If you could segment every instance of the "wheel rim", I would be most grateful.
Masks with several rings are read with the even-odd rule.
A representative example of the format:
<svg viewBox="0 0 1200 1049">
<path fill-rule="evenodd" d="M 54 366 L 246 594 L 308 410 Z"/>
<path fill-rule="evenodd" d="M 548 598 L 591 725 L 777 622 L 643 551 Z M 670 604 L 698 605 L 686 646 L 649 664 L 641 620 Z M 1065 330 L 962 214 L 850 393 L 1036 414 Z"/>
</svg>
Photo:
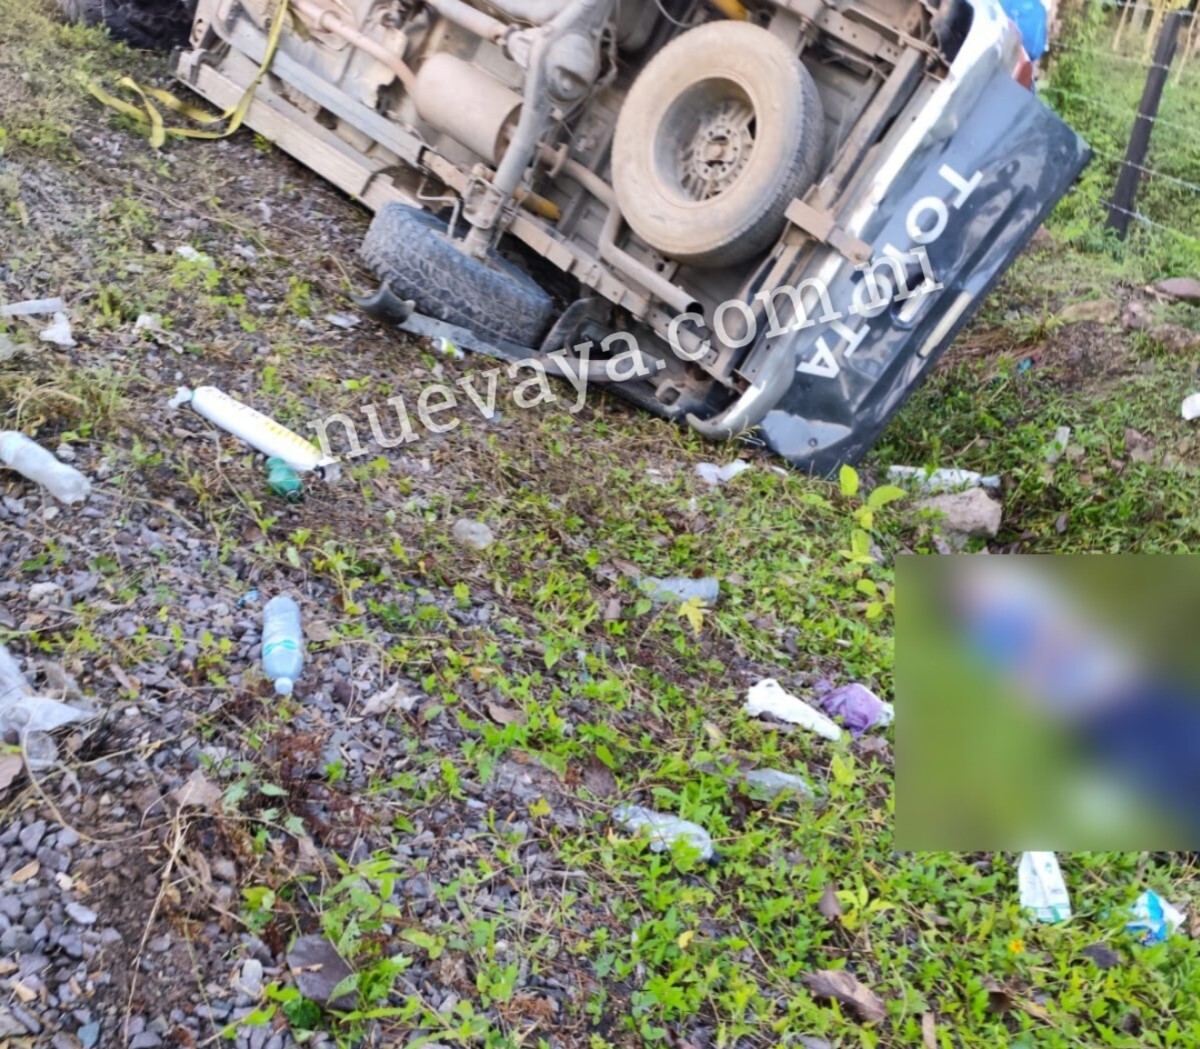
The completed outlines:
<svg viewBox="0 0 1200 1049">
<path fill-rule="evenodd" d="M 660 123 L 654 146 L 655 164 L 660 181 L 678 198 L 698 204 L 713 200 L 729 191 L 744 173 L 755 151 L 757 124 L 755 105 L 742 85 L 728 78 L 711 78 L 693 84 L 671 104 Z"/>
</svg>

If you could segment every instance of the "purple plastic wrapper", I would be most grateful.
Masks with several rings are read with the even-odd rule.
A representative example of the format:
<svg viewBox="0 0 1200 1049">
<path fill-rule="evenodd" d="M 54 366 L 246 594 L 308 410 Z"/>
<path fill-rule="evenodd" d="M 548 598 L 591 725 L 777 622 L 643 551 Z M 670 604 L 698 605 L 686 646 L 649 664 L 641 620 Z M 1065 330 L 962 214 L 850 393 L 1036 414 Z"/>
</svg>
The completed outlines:
<svg viewBox="0 0 1200 1049">
<path fill-rule="evenodd" d="M 818 703 L 831 718 L 839 719 L 844 727 L 856 738 L 872 728 L 890 723 L 894 715 L 891 705 L 883 701 L 869 689 L 858 683 L 851 683 L 825 692 L 819 697 Z"/>
</svg>

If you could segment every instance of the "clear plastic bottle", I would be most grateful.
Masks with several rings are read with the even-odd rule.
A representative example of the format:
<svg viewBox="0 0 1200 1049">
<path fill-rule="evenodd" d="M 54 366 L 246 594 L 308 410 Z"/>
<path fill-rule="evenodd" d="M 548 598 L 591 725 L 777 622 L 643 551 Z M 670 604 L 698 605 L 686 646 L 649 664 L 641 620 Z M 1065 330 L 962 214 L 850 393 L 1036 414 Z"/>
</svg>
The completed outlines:
<svg viewBox="0 0 1200 1049">
<path fill-rule="evenodd" d="M 62 502 L 70 504 L 83 501 L 90 494 L 91 484 L 87 477 L 71 466 L 61 461 L 51 453 L 23 434 L 15 431 L 0 431 L 0 462 L 50 491 L 53 496 Z"/>
<path fill-rule="evenodd" d="M 270 600 L 264 608 L 263 617 L 262 658 L 265 675 L 273 681 L 276 693 L 281 696 L 291 694 L 295 680 L 299 677 L 303 664 L 303 639 L 300 610 L 294 599 L 286 595 L 279 595 Z"/>
</svg>

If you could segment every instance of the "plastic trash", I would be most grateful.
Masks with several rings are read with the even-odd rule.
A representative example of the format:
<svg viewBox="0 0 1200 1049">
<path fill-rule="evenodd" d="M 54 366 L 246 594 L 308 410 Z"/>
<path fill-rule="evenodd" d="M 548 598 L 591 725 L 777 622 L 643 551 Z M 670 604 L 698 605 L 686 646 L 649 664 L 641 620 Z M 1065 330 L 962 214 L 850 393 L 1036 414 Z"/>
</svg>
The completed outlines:
<svg viewBox="0 0 1200 1049">
<path fill-rule="evenodd" d="M 750 468 L 750 464 L 744 460 L 738 459 L 724 466 L 719 466 L 706 462 L 696 464 L 695 473 L 701 480 L 714 487 L 729 481 Z"/>
<path fill-rule="evenodd" d="M 801 776 L 774 769 L 752 769 L 742 773 L 741 778 L 754 795 L 768 799 L 772 799 L 782 794 L 793 793 L 809 800 L 817 799 L 817 792 L 811 784 Z"/>
<path fill-rule="evenodd" d="M 238 608 L 243 608 L 250 603 L 257 603 L 259 599 L 259 593 L 257 589 L 251 589 L 237 599 L 236 604 Z"/>
<path fill-rule="evenodd" d="M 1141 893 L 1131 908 L 1133 919 L 1125 924 L 1126 930 L 1139 933 L 1139 942 L 1148 945 L 1165 942 L 1184 921 L 1184 913 L 1153 891 L 1146 891 Z"/>
<path fill-rule="evenodd" d="M 299 471 L 320 471 L 328 478 L 333 477 L 338 459 L 323 457 L 318 448 L 281 424 L 214 387 L 204 386 L 192 390 L 181 386 L 169 403 L 172 408 L 188 403 L 197 413 L 267 456 L 283 459 L 292 469 Z"/>
<path fill-rule="evenodd" d="M 34 770 L 50 767 L 57 759 L 57 749 L 49 733 L 68 724 L 89 719 L 92 715 L 88 712 L 37 694 L 32 691 L 15 660 L 4 646 L 0 644 L 0 741 L 22 746 L 27 764 Z"/>
<path fill-rule="evenodd" d="M 0 307 L 0 317 L 10 318 L 12 317 L 45 315 L 63 313 L 66 308 L 64 301 L 61 297 L 54 297 L 45 299 L 29 300 L 13 303 Z"/>
<path fill-rule="evenodd" d="M 1001 0 L 1001 7 L 1019 29 L 1024 48 L 1031 61 L 1036 62 L 1047 49 L 1048 19 L 1046 8 L 1041 0 Z"/>
<path fill-rule="evenodd" d="M 53 323 L 39 334 L 39 340 L 49 342 L 65 348 L 77 346 L 68 317 L 65 313 L 59 312 L 53 315 Z"/>
<path fill-rule="evenodd" d="M 1018 886 L 1021 905 L 1037 922 L 1056 923 L 1069 919 L 1072 913 L 1068 894 L 1055 852 L 1023 852 L 1018 868 Z"/>
<path fill-rule="evenodd" d="M 749 689 L 743 709 L 749 716 L 759 716 L 765 713 L 787 722 L 799 725 L 833 741 L 841 740 L 841 729 L 830 718 L 807 703 L 784 690 L 775 679 L 763 679 Z"/>
<path fill-rule="evenodd" d="M 277 457 L 267 459 L 268 475 L 268 483 L 273 492 L 285 499 L 290 503 L 299 503 L 303 496 L 303 485 L 296 471 L 281 458 Z"/>
<path fill-rule="evenodd" d="M 1045 461 L 1050 464 L 1057 463 L 1062 457 L 1069 443 L 1072 431 L 1069 426 L 1062 426 L 1057 428 L 1053 438 L 1046 446 L 1044 452 Z"/>
<path fill-rule="evenodd" d="M 674 842 L 681 840 L 695 848 L 703 860 L 710 860 L 714 854 L 712 839 L 706 830 L 698 825 L 672 815 L 660 813 L 640 806 L 622 805 L 613 810 L 613 820 L 632 834 L 644 834 L 650 841 L 651 851 L 660 852 L 670 849 Z"/>
<path fill-rule="evenodd" d="M 1183 419 L 1190 421 L 1200 417 L 1200 393 L 1190 395 L 1182 401 L 1181 414 Z"/>
<path fill-rule="evenodd" d="M 919 489 L 927 493 L 950 492 L 977 486 L 996 490 L 1000 485 L 1000 477 L 993 475 L 984 476 L 974 471 L 956 468 L 941 468 L 930 470 L 919 467 L 895 465 L 888 468 L 888 478 L 897 482 L 916 481 Z"/>
<path fill-rule="evenodd" d="M 459 348 L 450 340 L 444 337 L 437 337 L 436 344 L 441 352 L 445 355 L 459 360 L 464 359 L 465 355 L 463 351 Z"/>
<path fill-rule="evenodd" d="M 273 682 L 276 694 L 283 696 L 290 695 L 303 667 L 303 639 L 300 609 L 294 599 L 286 595 L 280 595 L 271 599 L 264 608 L 263 617 L 262 660 L 265 674 Z"/>
<path fill-rule="evenodd" d="M 818 701 L 824 710 L 831 718 L 840 718 L 843 726 L 856 738 L 870 729 L 889 724 L 894 720 L 894 707 L 881 699 L 873 691 L 858 683 L 851 683 L 825 692 Z"/>
<path fill-rule="evenodd" d="M 16 431 L 0 431 L 0 462 L 38 484 L 43 486 L 59 501 L 69 504 L 84 501 L 91 491 L 91 482 L 75 468 L 61 461 L 50 452 L 23 434 Z"/>
<path fill-rule="evenodd" d="M 638 581 L 638 587 L 656 603 L 666 603 L 681 602 L 697 598 L 704 604 L 713 605 L 719 597 L 719 581 L 713 577 L 694 578 L 686 577 L 672 577 L 666 578 L 646 577 Z"/>
</svg>

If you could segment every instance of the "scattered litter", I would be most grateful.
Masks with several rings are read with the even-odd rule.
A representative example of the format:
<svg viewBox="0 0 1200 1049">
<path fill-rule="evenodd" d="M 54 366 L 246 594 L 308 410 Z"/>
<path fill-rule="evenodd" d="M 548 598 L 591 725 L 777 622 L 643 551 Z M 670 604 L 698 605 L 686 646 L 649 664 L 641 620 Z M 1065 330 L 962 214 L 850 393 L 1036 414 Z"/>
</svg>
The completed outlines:
<svg viewBox="0 0 1200 1049">
<path fill-rule="evenodd" d="M 262 659 L 265 674 L 274 684 L 276 694 L 283 696 L 290 695 L 303 666 L 303 639 L 300 610 L 294 599 L 286 595 L 278 595 L 266 604 L 263 614 Z"/>
<path fill-rule="evenodd" d="M 494 534 L 486 524 L 475 520 L 463 518 L 456 521 L 452 527 L 451 533 L 454 540 L 463 546 L 480 551 L 487 549 L 494 543 Z"/>
<path fill-rule="evenodd" d="M 1133 919 L 1125 924 L 1126 930 L 1139 933 L 1138 939 L 1141 944 L 1148 945 L 1165 942 L 1184 921 L 1184 913 L 1153 891 L 1146 891 L 1141 893 L 1131 908 Z"/>
<path fill-rule="evenodd" d="M 1034 362 L 1032 357 L 1025 357 L 1017 364 L 1017 370 L 1018 374 L 1022 374 L 1028 371 L 1032 368 Z"/>
<path fill-rule="evenodd" d="M 0 307 L 0 317 L 9 318 L 14 317 L 59 314 L 65 312 L 66 308 L 64 301 L 61 297 L 54 297 L 45 299 L 29 300 L 13 303 Z"/>
<path fill-rule="evenodd" d="M 145 331 L 158 332 L 162 332 L 162 321 L 161 316 L 157 314 L 143 313 L 138 316 L 133 327 L 135 332 Z"/>
<path fill-rule="evenodd" d="M 450 340 L 444 337 L 437 337 L 436 344 L 440 352 L 455 359 L 463 359 L 465 356 L 464 352 L 460 349 Z"/>
<path fill-rule="evenodd" d="M 332 313 L 325 315 L 325 320 L 332 325 L 343 330 L 350 330 L 356 327 L 361 323 L 361 318 L 354 314 L 344 313 Z"/>
<path fill-rule="evenodd" d="M 20 432 L 14 431 L 0 431 L 0 462 L 32 481 L 44 487 L 59 501 L 69 504 L 84 501 L 90 493 L 91 484 L 87 477 L 71 466 L 61 461 L 50 452 Z"/>
<path fill-rule="evenodd" d="M 1068 894 L 1055 852 L 1023 852 L 1018 868 L 1019 897 L 1021 905 L 1037 922 L 1056 923 L 1069 919 L 1072 913 Z"/>
<path fill-rule="evenodd" d="M 281 424 L 214 387 L 204 386 L 192 390 L 181 386 L 169 403 L 169 407 L 176 408 L 188 403 L 197 413 L 267 456 L 281 458 L 296 471 L 318 471 L 330 480 L 335 479 L 337 459 L 322 456 L 318 448 Z"/>
<path fill-rule="evenodd" d="M 88 712 L 58 701 L 34 694 L 15 661 L 4 646 L 0 644 L 0 741 L 22 745 L 27 763 L 34 769 L 44 768 L 53 764 L 57 756 L 56 748 L 48 733 L 71 723 L 88 720 L 92 715 Z"/>
<path fill-rule="evenodd" d="M 764 679 L 749 688 L 743 710 L 750 716 L 769 714 L 783 721 L 799 725 L 833 741 L 841 740 L 841 729 L 830 718 L 807 703 L 784 690 L 775 679 Z"/>
<path fill-rule="evenodd" d="M 802 776 L 773 769 L 752 769 L 742 773 L 741 778 L 753 794 L 764 799 L 771 799 L 784 794 L 795 794 L 810 800 L 817 799 L 817 792 L 809 782 Z"/>
<path fill-rule="evenodd" d="M 638 580 L 638 587 L 656 603 L 680 603 L 698 598 L 705 605 L 714 605 L 719 597 L 720 583 L 715 577 L 692 578 L 688 577 L 670 577 L 666 578 L 646 577 Z"/>
<path fill-rule="evenodd" d="M 199 251 L 190 245 L 179 245 L 175 250 L 175 254 L 187 261 L 196 263 L 206 268 L 212 269 L 216 267 L 212 258 L 207 254 Z"/>
<path fill-rule="evenodd" d="M 66 313 L 58 312 L 53 315 L 53 324 L 40 332 L 39 339 L 44 342 L 49 342 L 65 348 L 70 348 L 78 345 L 73 337 L 72 329 Z"/>
<path fill-rule="evenodd" d="M 703 462 L 696 464 L 695 473 L 702 480 L 711 486 L 717 486 L 731 480 L 750 468 L 750 464 L 742 459 L 738 459 L 724 466 Z"/>
<path fill-rule="evenodd" d="M 300 502 L 303 496 L 303 485 L 297 473 L 284 459 L 277 457 L 272 457 L 267 460 L 269 486 L 273 492 L 293 504 Z"/>
<path fill-rule="evenodd" d="M 1189 395 L 1182 403 L 1181 409 L 1182 419 L 1190 421 L 1200 417 L 1200 393 Z"/>
<path fill-rule="evenodd" d="M 1058 463 L 1067 449 L 1072 431 L 1069 426 L 1062 426 L 1056 429 L 1053 439 L 1046 446 L 1044 452 L 1045 461 L 1050 464 Z"/>
<path fill-rule="evenodd" d="M 644 833 L 649 838 L 651 851 L 660 852 L 670 849 L 674 841 L 683 841 L 697 850 L 703 860 L 710 860 L 714 854 L 712 841 L 707 831 L 698 825 L 672 815 L 660 813 L 640 806 L 622 805 L 613 810 L 613 820 L 632 834 Z"/>
<path fill-rule="evenodd" d="M 1000 477 L 993 475 L 985 476 L 970 470 L 955 468 L 943 468 L 929 469 L 918 467 L 895 465 L 888 468 L 888 478 L 895 481 L 916 480 L 918 489 L 928 493 L 951 492 L 978 486 L 990 489 L 998 489 L 1000 485 Z"/>
<path fill-rule="evenodd" d="M 259 602 L 259 591 L 256 589 L 251 589 L 237 599 L 236 604 L 238 608 L 244 608 L 247 604 Z"/>
<path fill-rule="evenodd" d="M 883 700 L 872 691 L 859 683 L 851 683 L 832 690 L 822 695 L 819 700 L 821 706 L 830 717 L 840 718 L 843 726 L 856 738 L 873 728 L 890 724 L 894 719 L 893 705 Z"/>
</svg>

